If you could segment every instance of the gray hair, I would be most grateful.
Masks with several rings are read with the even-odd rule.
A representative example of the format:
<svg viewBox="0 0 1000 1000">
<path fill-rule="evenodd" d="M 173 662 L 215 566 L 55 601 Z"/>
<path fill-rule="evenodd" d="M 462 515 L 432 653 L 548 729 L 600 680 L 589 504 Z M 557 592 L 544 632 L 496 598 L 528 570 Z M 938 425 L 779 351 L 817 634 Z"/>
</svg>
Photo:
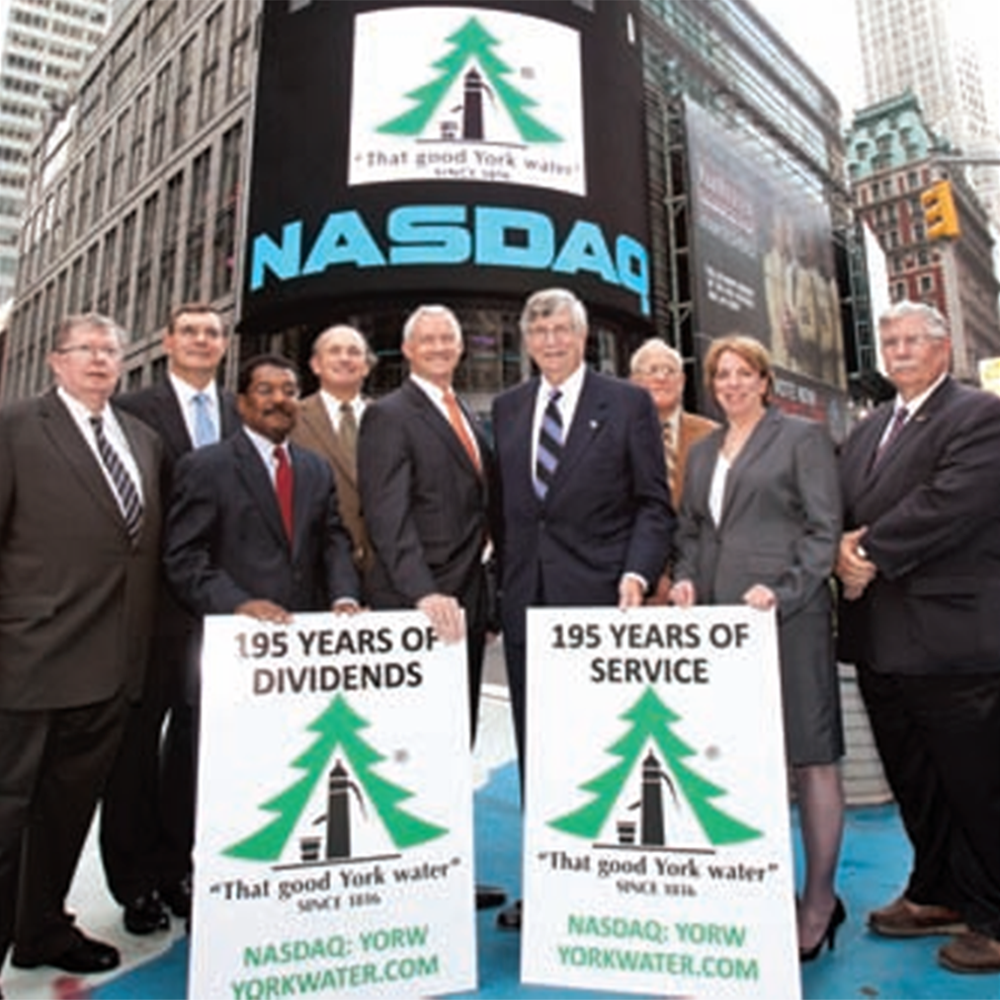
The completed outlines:
<svg viewBox="0 0 1000 1000">
<path fill-rule="evenodd" d="M 942 339 L 951 335 L 947 320 L 939 310 L 927 304 L 904 300 L 892 305 L 879 316 L 878 327 L 880 331 L 886 326 L 897 320 L 912 316 L 917 316 L 923 319 L 926 334 L 933 338 Z"/>
<path fill-rule="evenodd" d="M 450 322 L 460 341 L 462 340 L 462 330 L 458 319 L 454 312 L 446 306 L 437 304 L 426 304 L 418 307 L 408 317 L 403 328 L 402 339 L 404 343 L 409 340 L 418 321 L 425 316 L 443 316 Z"/>
<path fill-rule="evenodd" d="M 680 353 L 663 339 L 658 337 L 646 339 L 632 355 L 630 359 L 630 373 L 635 374 L 649 355 L 657 351 L 668 354 L 683 372 L 683 359 Z"/>
<path fill-rule="evenodd" d="M 55 333 L 53 349 L 58 350 L 66 346 L 73 332 L 80 328 L 93 328 L 106 331 L 113 334 L 117 339 L 123 351 L 126 346 L 126 338 L 125 331 L 112 319 L 101 314 L 92 313 L 69 315 L 63 318 L 59 324 Z"/>
<path fill-rule="evenodd" d="M 562 288 L 552 288 L 535 292 L 527 300 L 523 308 L 519 323 L 522 336 L 526 335 L 530 326 L 536 319 L 548 317 L 564 309 L 569 310 L 574 328 L 577 332 L 587 333 L 588 322 L 586 309 L 582 302 L 570 291 Z"/>
</svg>

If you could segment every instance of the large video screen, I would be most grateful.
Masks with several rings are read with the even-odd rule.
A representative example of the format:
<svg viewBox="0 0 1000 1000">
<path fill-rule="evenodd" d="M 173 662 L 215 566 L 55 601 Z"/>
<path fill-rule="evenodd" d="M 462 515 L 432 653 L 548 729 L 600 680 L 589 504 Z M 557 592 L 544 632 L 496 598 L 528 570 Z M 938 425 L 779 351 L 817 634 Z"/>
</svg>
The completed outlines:
<svg viewBox="0 0 1000 1000">
<path fill-rule="evenodd" d="M 252 150 L 241 330 L 266 330 L 305 320 L 332 301 L 383 295 L 478 294 L 522 296 L 544 285 L 568 285 L 589 303 L 630 318 L 651 315 L 642 76 L 636 3 L 602 0 L 589 3 L 396 3 L 302 0 L 270 0 L 264 7 Z"/>
</svg>

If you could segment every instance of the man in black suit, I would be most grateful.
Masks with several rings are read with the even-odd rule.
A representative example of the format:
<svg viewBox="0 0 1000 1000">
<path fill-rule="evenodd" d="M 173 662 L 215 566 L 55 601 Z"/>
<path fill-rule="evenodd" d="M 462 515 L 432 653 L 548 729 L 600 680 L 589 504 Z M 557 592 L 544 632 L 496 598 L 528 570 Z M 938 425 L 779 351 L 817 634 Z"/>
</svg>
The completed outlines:
<svg viewBox="0 0 1000 1000">
<path fill-rule="evenodd" d="M 445 642 L 468 640 L 470 717 L 474 742 L 486 634 L 489 618 L 485 549 L 492 533 L 489 517 L 493 472 L 492 452 L 474 414 L 452 391 L 452 378 L 463 352 L 461 328 L 455 315 L 446 306 L 420 306 L 404 324 L 402 351 L 411 372 L 399 389 L 367 407 L 361 425 L 358 448 L 358 470 L 363 513 L 376 557 L 370 577 L 371 604 L 374 609 L 418 608 L 426 614 Z"/>
<path fill-rule="evenodd" d="M 166 584 L 161 587 L 155 630 L 141 698 L 131 709 L 119 753 L 105 790 L 101 808 L 100 847 L 109 889 L 124 910 L 124 927 L 133 934 L 146 934 L 169 926 L 168 908 L 178 918 L 189 918 L 191 900 L 191 852 L 193 843 L 195 784 L 195 718 L 199 622 L 175 601 Z M 162 343 L 169 364 L 166 381 L 116 398 L 116 405 L 140 419 L 159 434 L 163 447 L 162 496 L 169 498 L 175 464 L 185 453 L 234 433 L 240 427 L 234 397 L 219 390 L 216 381 L 228 340 L 220 315 L 212 306 L 188 302 L 173 311 Z"/>
<path fill-rule="evenodd" d="M 931 306 L 902 301 L 889 309 L 879 321 L 882 357 L 898 395 L 857 427 L 845 444 L 840 458 L 846 529 L 840 545 L 837 572 L 843 585 L 839 625 L 841 659 L 854 663 L 877 745 L 914 852 L 909 882 L 898 900 L 868 915 L 872 931 L 891 938 L 953 933 L 957 936 L 938 950 L 938 961 L 949 970 L 967 973 L 1000 972 L 1000 506 L 1000 398 L 956 383 L 948 374 L 951 344 L 946 320 Z"/>
<path fill-rule="evenodd" d="M 358 469 L 362 511 L 376 558 L 368 582 L 373 609 L 417 608 L 425 613 L 444 642 L 467 641 L 469 705 L 471 738 L 475 741 L 485 644 L 491 617 L 486 558 L 493 530 L 489 516 L 494 478 L 492 451 L 473 412 L 453 394 L 452 379 L 463 352 L 462 330 L 454 313 L 442 305 L 423 305 L 413 312 L 404 325 L 401 349 L 411 371 L 399 389 L 365 408 L 358 441 Z M 476 896 L 478 909 L 500 905 L 506 897 L 501 889 L 479 884 Z"/>
<path fill-rule="evenodd" d="M 551 289 L 532 294 L 523 309 L 520 325 L 527 351 L 541 374 L 495 398 L 493 423 L 502 498 L 501 547 L 501 610 L 508 679 L 523 786 L 525 743 L 526 610 L 530 605 L 639 607 L 664 570 L 670 547 L 674 522 L 667 483 L 660 424 L 650 394 L 637 386 L 594 373 L 584 363 L 588 323 L 584 306 L 569 290 Z M 520 902 L 501 912 L 500 926 L 520 928 Z"/>
<path fill-rule="evenodd" d="M 359 582 L 352 561 L 350 539 L 340 520 L 333 474 L 324 459 L 287 441 L 296 420 L 299 383 L 295 365 L 281 356 L 263 355 L 248 359 L 239 372 L 237 403 L 244 427 L 223 442 L 193 451 L 178 462 L 165 528 L 164 570 L 177 598 L 194 614 L 244 614 L 256 619 L 288 624 L 294 612 L 358 610 Z"/>
<path fill-rule="evenodd" d="M 92 314 L 67 318 L 60 324 L 49 360 L 57 386 L 52 392 L 8 407 L 0 415 L 0 967 L 13 941 L 13 965 L 28 968 L 48 964 L 74 973 L 105 972 L 120 964 L 117 949 L 83 935 L 64 905 L 103 784 L 112 765 L 127 716 L 129 700 L 138 696 L 156 599 L 160 524 L 159 487 L 160 443 L 151 429 L 109 403 L 121 371 L 124 335 L 112 320 Z"/>
</svg>

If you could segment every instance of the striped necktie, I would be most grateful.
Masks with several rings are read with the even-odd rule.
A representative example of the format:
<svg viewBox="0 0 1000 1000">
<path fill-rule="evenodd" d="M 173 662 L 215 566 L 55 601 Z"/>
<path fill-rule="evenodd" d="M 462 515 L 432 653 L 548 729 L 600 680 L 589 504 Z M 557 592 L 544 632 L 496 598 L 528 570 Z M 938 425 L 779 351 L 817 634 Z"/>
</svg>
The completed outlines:
<svg viewBox="0 0 1000 1000">
<path fill-rule="evenodd" d="M 662 438 L 663 442 L 667 477 L 673 501 L 677 504 L 676 487 L 677 455 L 674 439 L 672 424 L 669 420 L 662 425 Z"/>
<path fill-rule="evenodd" d="M 106 437 L 103 426 L 103 417 L 93 415 L 90 420 L 94 433 L 99 455 L 107 470 L 114 486 L 130 540 L 134 542 L 138 536 L 142 521 L 143 507 L 136 485 L 118 454 Z"/>
<path fill-rule="evenodd" d="M 552 389 L 543 416 L 537 447 L 534 482 L 537 498 L 544 501 L 552 482 L 563 450 L 563 431 L 562 416 L 558 404 L 562 394 L 560 389 Z"/>
</svg>

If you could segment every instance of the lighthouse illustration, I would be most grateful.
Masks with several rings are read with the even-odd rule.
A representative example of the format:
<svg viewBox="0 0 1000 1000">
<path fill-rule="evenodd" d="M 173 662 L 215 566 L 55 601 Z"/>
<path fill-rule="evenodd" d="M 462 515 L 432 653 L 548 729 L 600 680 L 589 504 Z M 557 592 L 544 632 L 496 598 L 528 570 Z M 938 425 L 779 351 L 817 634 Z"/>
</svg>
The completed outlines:
<svg viewBox="0 0 1000 1000">
<path fill-rule="evenodd" d="M 364 803 L 359 786 L 349 778 L 348 772 L 338 757 L 329 774 L 326 813 L 316 818 L 314 825 L 326 822 L 326 859 L 346 858 L 351 856 L 351 822 L 349 792 L 354 791 L 363 816 L 367 819 Z M 302 846 L 303 860 L 315 860 L 318 852 L 318 838 L 303 838 Z"/>
</svg>

